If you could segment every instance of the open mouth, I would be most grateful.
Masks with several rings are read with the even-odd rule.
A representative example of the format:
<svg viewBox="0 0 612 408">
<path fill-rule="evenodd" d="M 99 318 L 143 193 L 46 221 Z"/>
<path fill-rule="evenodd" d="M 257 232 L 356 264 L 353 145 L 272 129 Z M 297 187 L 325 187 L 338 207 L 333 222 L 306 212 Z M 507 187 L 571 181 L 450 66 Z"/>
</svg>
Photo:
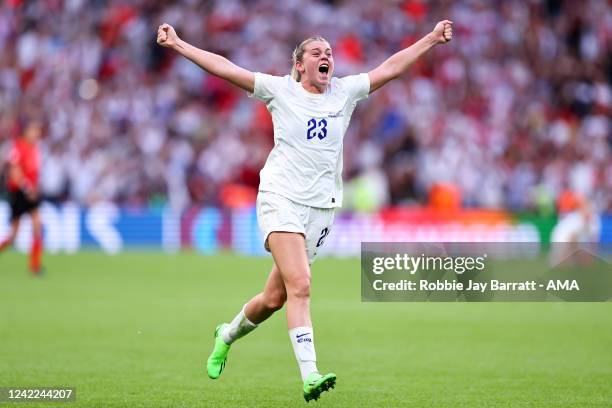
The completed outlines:
<svg viewBox="0 0 612 408">
<path fill-rule="evenodd" d="M 321 73 L 328 74 L 329 72 L 329 65 L 326 63 L 324 63 L 319 66 L 319 72 Z"/>
</svg>

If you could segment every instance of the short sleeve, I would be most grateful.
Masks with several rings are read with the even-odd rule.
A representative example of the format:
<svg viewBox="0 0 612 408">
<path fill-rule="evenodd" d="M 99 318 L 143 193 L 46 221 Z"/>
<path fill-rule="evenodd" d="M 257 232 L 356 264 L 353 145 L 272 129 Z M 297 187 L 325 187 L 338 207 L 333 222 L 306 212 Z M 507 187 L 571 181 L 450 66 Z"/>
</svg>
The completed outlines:
<svg viewBox="0 0 612 408">
<path fill-rule="evenodd" d="M 254 92 L 248 94 L 249 97 L 253 97 L 263 101 L 267 103 L 271 101 L 278 93 L 282 87 L 282 83 L 284 78 L 258 72 L 254 74 L 255 79 L 254 82 Z"/>
<path fill-rule="evenodd" d="M 359 101 L 368 97 L 370 90 L 370 83 L 369 76 L 366 72 L 361 74 L 353 75 L 344 77 L 340 79 L 342 85 L 349 95 L 349 99 L 353 100 L 355 102 Z"/>
</svg>

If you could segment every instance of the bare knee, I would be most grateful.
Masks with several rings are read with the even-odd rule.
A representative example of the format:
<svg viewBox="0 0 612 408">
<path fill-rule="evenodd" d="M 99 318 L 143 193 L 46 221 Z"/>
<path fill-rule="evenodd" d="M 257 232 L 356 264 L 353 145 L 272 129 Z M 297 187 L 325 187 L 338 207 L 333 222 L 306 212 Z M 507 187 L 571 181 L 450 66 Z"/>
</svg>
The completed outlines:
<svg viewBox="0 0 612 408">
<path fill-rule="evenodd" d="M 287 297 L 285 293 L 279 291 L 274 293 L 264 293 L 264 297 L 263 301 L 264 305 L 267 309 L 272 311 L 276 311 L 282 308 L 286 301 Z"/>
<path fill-rule="evenodd" d="M 42 224 L 40 218 L 40 216 L 38 212 L 33 212 L 32 215 L 32 221 L 33 233 L 36 237 L 37 236 L 41 235 L 42 231 Z"/>
<path fill-rule="evenodd" d="M 298 299 L 309 299 L 310 295 L 310 291 L 311 281 L 310 276 L 306 276 L 298 279 L 296 279 L 290 283 L 287 288 L 288 296 Z"/>
</svg>

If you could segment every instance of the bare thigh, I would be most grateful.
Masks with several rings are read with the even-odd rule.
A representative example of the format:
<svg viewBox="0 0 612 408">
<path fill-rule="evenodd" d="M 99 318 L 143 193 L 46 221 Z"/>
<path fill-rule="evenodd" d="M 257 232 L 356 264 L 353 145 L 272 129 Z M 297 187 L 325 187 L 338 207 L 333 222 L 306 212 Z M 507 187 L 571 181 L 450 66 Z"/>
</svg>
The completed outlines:
<svg viewBox="0 0 612 408">
<path fill-rule="evenodd" d="M 310 269 L 306 252 L 304 235 L 298 233 L 284 232 L 272 232 L 268 238 L 268 241 L 273 257 L 282 277 L 288 296 L 293 295 L 292 291 L 306 283 L 310 284 Z"/>
</svg>

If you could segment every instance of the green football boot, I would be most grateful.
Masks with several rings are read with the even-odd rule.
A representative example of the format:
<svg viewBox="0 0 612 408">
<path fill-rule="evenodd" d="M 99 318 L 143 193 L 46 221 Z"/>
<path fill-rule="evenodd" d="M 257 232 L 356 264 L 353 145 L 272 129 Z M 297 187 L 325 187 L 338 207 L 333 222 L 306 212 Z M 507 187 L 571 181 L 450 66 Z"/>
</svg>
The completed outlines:
<svg viewBox="0 0 612 408">
<path fill-rule="evenodd" d="M 322 375 L 317 372 L 313 372 L 305 379 L 303 387 L 303 395 L 306 402 L 308 402 L 311 400 L 318 400 L 322 392 L 324 392 L 335 387 L 336 379 L 336 375 L 333 373 L 329 373 L 325 375 Z"/>
<path fill-rule="evenodd" d="M 207 370 L 208 376 L 212 379 L 217 379 L 221 374 L 225 366 L 230 346 L 223 341 L 222 334 L 223 331 L 228 324 L 224 323 L 217 326 L 214 334 L 215 340 L 214 348 L 207 361 Z"/>
</svg>

